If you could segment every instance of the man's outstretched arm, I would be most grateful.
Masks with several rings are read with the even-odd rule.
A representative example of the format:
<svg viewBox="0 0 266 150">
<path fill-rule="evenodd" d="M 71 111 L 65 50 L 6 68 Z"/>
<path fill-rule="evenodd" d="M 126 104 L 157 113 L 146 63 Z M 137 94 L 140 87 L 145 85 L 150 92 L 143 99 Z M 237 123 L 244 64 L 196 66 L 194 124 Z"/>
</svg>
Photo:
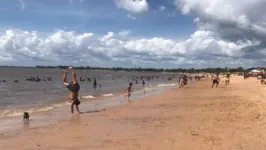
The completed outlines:
<svg viewBox="0 0 266 150">
<path fill-rule="evenodd" d="M 63 85 L 68 86 L 69 84 L 67 81 L 67 71 L 63 71 L 63 82 L 62 80 L 63 84 Z"/>
</svg>

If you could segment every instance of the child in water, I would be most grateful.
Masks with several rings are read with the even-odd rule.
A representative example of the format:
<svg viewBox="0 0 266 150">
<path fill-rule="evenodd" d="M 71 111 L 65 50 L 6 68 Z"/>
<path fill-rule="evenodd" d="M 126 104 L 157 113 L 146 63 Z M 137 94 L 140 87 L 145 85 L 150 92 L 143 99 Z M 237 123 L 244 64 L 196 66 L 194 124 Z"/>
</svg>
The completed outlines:
<svg viewBox="0 0 266 150">
<path fill-rule="evenodd" d="M 127 94 L 126 92 L 125 98 L 127 95 L 127 97 L 129 101 L 129 96 L 130 98 L 132 91 L 133 93 L 132 88 L 132 83 L 129 83 L 129 86 L 126 90 Z"/>
</svg>

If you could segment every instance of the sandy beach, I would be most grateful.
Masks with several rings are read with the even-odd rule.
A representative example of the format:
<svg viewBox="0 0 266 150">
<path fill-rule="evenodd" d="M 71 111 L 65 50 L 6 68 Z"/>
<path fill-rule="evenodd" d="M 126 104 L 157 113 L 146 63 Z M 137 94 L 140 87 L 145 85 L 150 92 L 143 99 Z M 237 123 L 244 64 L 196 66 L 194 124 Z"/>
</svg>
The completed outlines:
<svg viewBox="0 0 266 150">
<path fill-rule="evenodd" d="M 171 90 L 159 95 L 155 95 L 138 101 L 133 101 L 125 105 L 119 106 L 102 111 L 90 112 L 75 116 L 68 120 L 59 122 L 45 127 L 35 128 L 25 126 L 24 130 L 6 133 L 0 133 L 0 150 L 33 150 L 37 149 L 44 150 L 92 150 L 96 149 L 103 150 L 239 150 L 266 150 L 266 145 L 265 141 L 266 121 L 265 113 L 266 105 L 266 89 L 265 85 L 261 85 L 256 79 L 243 80 L 243 77 L 232 77 L 230 85 L 221 84 L 219 88 L 211 88 L 211 81 L 208 79 L 191 84 L 182 89 Z"/>
</svg>

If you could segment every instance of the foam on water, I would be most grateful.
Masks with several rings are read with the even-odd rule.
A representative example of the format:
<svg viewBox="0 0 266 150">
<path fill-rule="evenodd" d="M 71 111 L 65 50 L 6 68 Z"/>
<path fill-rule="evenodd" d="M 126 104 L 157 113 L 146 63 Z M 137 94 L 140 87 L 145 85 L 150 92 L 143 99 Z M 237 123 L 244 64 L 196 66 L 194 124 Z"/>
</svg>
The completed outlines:
<svg viewBox="0 0 266 150">
<path fill-rule="evenodd" d="M 110 93 L 106 94 L 101 95 L 104 97 L 116 96 L 114 94 Z"/>
<path fill-rule="evenodd" d="M 88 96 L 81 96 L 81 98 L 88 99 L 94 99 L 95 97 L 91 95 L 86 95 Z"/>
<path fill-rule="evenodd" d="M 177 86 L 179 84 L 175 83 L 170 83 L 172 84 L 162 84 L 156 85 L 159 87 L 174 86 Z"/>
<path fill-rule="evenodd" d="M 70 104 L 68 102 L 64 102 L 64 103 L 55 104 L 48 106 L 38 107 L 27 109 L 9 109 L 1 110 L 0 113 L 0 119 L 2 118 L 9 117 L 20 116 L 24 114 L 24 112 L 26 112 L 33 113 L 46 111 L 61 107 L 62 106 Z"/>
</svg>

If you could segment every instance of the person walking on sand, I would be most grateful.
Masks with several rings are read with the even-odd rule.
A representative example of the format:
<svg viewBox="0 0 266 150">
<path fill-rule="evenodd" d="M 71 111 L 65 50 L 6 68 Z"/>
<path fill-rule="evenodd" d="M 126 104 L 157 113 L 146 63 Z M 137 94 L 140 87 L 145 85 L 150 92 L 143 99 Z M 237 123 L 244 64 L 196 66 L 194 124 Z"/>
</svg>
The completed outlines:
<svg viewBox="0 0 266 150">
<path fill-rule="evenodd" d="M 226 77 L 225 83 L 227 86 L 230 82 L 230 74 L 228 73 L 227 72 Z"/>
<path fill-rule="evenodd" d="M 67 83 L 67 71 L 63 71 L 63 85 L 67 87 L 69 89 L 70 93 L 69 92 L 69 97 L 68 97 L 71 103 L 71 112 L 73 115 L 74 111 L 74 104 L 76 107 L 76 109 L 78 113 L 80 113 L 79 108 L 79 106 L 80 102 L 78 97 L 78 93 L 80 89 L 80 86 L 77 79 L 76 74 L 73 68 L 74 67 L 69 67 L 69 70 L 71 70 L 72 76 L 72 82 Z"/>
<path fill-rule="evenodd" d="M 129 86 L 126 90 L 126 95 L 125 95 L 128 99 L 128 102 L 130 100 L 129 97 L 130 98 L 132 91 L 133 93 L 132 88 L 132 83 L 129 83 Z"/>
<path fill-rule="evenodd" d="M 219 79 L 219 74 L 215 74 L 217 75 L 212 76 L 212 82 L 213 80 L 212 89 L 215 84 L 216 84 L 216 89 L 218 87 L 220 78 Z"/>
</svg>

